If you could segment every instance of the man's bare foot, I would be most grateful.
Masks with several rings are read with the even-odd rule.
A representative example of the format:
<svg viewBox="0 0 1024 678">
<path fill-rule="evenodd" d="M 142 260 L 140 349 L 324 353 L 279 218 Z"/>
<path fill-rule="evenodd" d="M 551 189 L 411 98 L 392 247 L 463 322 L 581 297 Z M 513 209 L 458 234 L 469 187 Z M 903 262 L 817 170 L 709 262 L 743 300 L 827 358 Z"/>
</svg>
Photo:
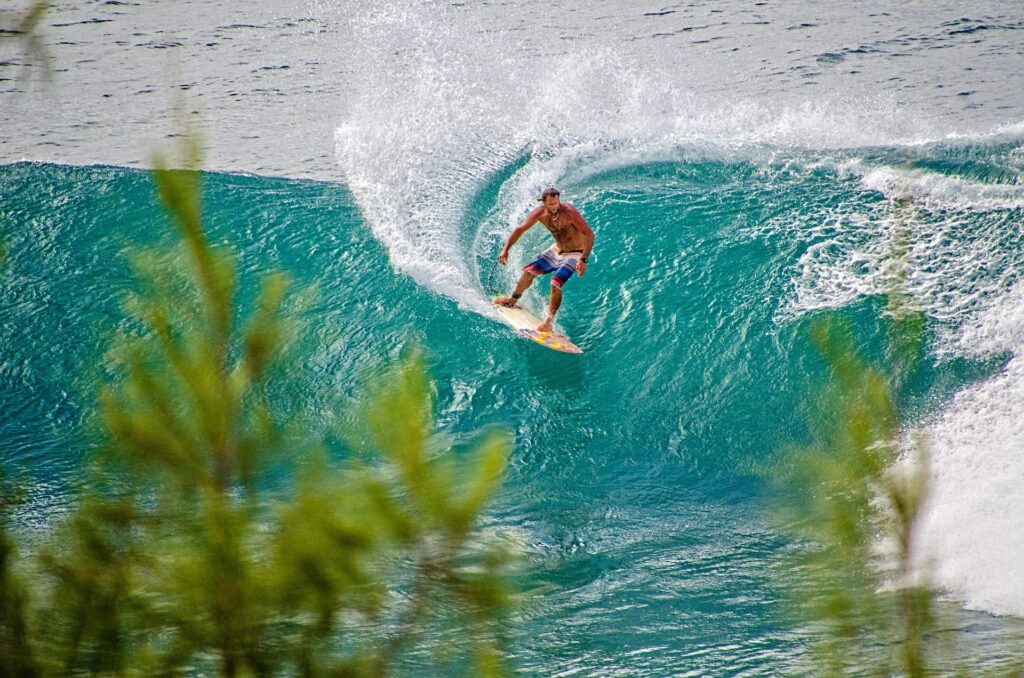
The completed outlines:
<svg viewBox="0 0 1024 678">
<path fill-rule="evenodd" d="M 536 331 L 541 332 L 551 332 L 552 330 L 553 320 L 550 318 L 546 318 L 536 329 Z"/>
<path fill-rule="evenodd" d="M 500 296 L 502 297 L 497 297 L 493 300 L 496 305 L 500 305 L 509 308 L 515 307 L 517 300 L 509 296 Z"/>
</svg>

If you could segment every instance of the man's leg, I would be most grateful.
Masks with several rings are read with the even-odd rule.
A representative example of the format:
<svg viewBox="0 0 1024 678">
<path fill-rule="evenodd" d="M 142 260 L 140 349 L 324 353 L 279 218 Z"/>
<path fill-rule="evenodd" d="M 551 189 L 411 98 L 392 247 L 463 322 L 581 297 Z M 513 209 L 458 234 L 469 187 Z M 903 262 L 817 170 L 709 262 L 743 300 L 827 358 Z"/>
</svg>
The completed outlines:
<svg viewBox="0 0 1024 678">
<path fill-rule="evenodd" d="M 552 331 L 555 317 L 562 301 L 562 287 L 575 272 L 575 261 L 564 263 L 555 271 L 551 281 L 551 293 L 547 315 L 543 322 L 536 329 L 543 332 Z"/>
<path fill-rule="evenodd" d="M 536 276 L 525 270 L 519 280 L 512 296 L 503 296 L 495 298 L 494 303 L 508 307 L 514 307 L 518 299 L 531 284 Z"/>
<path fill-rule="evenodd" d="M 538 331 L 547 332 L 552 330 L 554 319 L 562 301 L 562 291 L 560 287 L 552 285 L 547 316 L 543 322 L 537 328 Z"/>
</svg>

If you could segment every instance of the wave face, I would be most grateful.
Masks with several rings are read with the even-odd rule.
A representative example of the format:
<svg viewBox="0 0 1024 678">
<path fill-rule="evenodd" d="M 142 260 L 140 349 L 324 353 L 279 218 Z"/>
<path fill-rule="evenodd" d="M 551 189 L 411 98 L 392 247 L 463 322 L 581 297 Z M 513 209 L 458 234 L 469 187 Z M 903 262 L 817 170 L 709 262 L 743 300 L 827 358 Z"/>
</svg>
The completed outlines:
<svg viewBox="0 0 1024 678">
<path fill-rule="evenodd" d="M 438 417 L 455 438 L 492 423 L 511 427 L 518 439 L 509 480 L 487 526 L 518 536 L 551 591 L 520 625 L 523 667 L 539 671 L 557 661 L 589 672 L 620 665 L 658 676 L 687 666 L 710 672 L 741 668 L 763 673 L 800 651 L 801 640 L 771 611 L 778 603 L 768 571 L 786 542 L 764 518 L 759 470 L 774 464 L 787 444 L 805 439 L 811 415 L 830 406 L 813 395 L 822 368 L 806 340 L 807 320 L 825 308 L 846 314 L 871 355 L 878 357 L 883 328 L 878 294 L 893 281 L 888 255 L 899 232 L 908 244 L 909 292 L 929 316 L 929 356 L 909 398 L 908 415 L 930 432 L 934 491 L 920 541 L 939 583 L 971 609 L 1021 616 L 1015 558 L 1023 532 L 1015 510 L 1024 375 L 1018 364 L 1024 254 L 1018 244 L 1024 187 L 1005 181 L 1005 166 L 1019 161 L 1020 142 L 1006 141 L 891 149 L 692 154 L 651 160 L 615 149 L 577 158 L 553 178 L 593 225 L 599 238 L 588 274 L 567 283 L 561 325 L 587 352 L 582 358 L 556 354 L 519 339 L 486 312 L 486 295 L 511 285 L 515 269 L 547 244 L 533 231 L 514 250 L 513 271 L 497 267 L 498 232 L 507 229 L 513 205 L 534 174 L 559 163 L 549 156 L 515 158 L 481 186 L 468 203 L 486 206 L 483 220 L 462 219 L 444 256 L 466 247 L 446 278 L 391 274 L 396 255 L 359 204 L 359 194 L 331 184 L 214 174 L 208 178 L 208 215 L 215 239 L 237 243 L 245 290 L 261 267 L 282 266 L 320 289 L 308 346 L 312 360 L 300 370 L 310 408 L 328 425 L 348 416 L 333 407 L 382 356 L 415 339 L 428 348 L 438 386 Z M 7 221 L 29 226 L 11 234 L 2 333 L 5 458 L 16 460 L 38 478 L 25 521 L 43 523 L 58 510 L 81 445 L 75 433 L 96 378 L 76 368 L 97 358 L 104 326 L 118 318 L 116 290 L 129 283 L 120 254 L 126 243 L 166 241 L 166 220 L 153 205 L 147 174 L 123 169 L 20 164 L 3 167 L 0 179 Z M 548 286 L 538 283 L 526 296 L 527 306 L 542 306 Z M 977 634 L 981 645 L 1005 632 L 1010 620 Z M 892 198 L 910 196 L 914 207 L 895 211 Z"/>
<path fill-rule="evenodd" d="M 805 317 L 825 309 L 865 308 L 894 284 L 891 253 L 906 246 L 907 290 L 930 319 L 933 384 L 915 396 L 923 404 L 909 416 L 929 431 L 933 452 L 933 500 L 919 539 L 939 583 L 972 608 L 1024 616 L 1024 593 L 1010 563 L 1024 545 L 1024 526 L 1015 514 L 1024 466 L 1010 451 L 1024 440 L 1016 423 L 1023 406 L 1018 356 L 1021 276 L 1022 126 L 1019 116 L 979 127 L 977 119 L 940 112 L 943 94 L 925 92 L 897 58 L 927 55 L 952 84 L 956 79 L 937 50 L 961 51 L 963 37 L 995 30 L 1008 41 L 1023 27 L 1018 18 L 952 18 L 903 30 L 835 38 L 860 40 L 768 75 L 769 91 L 717 91 L 713 84 L 733 64 L 718 51 L 702 54 L 699 86 L 684 47 L 670 50 L 579 37 L 582 44 L 569 48 L 540 39 L 555 25 L 531 26 L 532 15 L 511 24 L 521 35 L 513 46 L 488 22 L 507 18 L 430 6 L 384 5 L 351 21 L 358 48 L 347 51 L 364 77 L 336 135 L 340 165 L 357 203 L 397 269 L 468 310 L 487 314 L 487 296 L 508 288 L 544 238 L 526 238 L 508 272 L 493 265 L 496 249 L 542 187 L 555 184 L 585 213 L 600 234 L 589 278 L 573 282 L 562 324 L 590 350 L 589 359 L 622 378 L 587 384 L 615 404 L 630 403 L 635 415 L 620 423 L 622 440 L 650 439 L 661 455 L 692 453 L 695 431 L 728 430 L 729 445 L 706 456 L 700 468 L 747 457 L 786 438 L 750 423 L 782 411 L 806 359 L 794 329 Z M 903 82 L 899 103 L 891 87 L 856 86 L 837 92 L 837 65 L 853 61 L 877 79 Z M 710 39 L 729 44 L 739 33 L 734 9 Z M 771 32 L 815 32 L 818 22 L 766 22 Z M 678 33 L 641 36 L 672 39 L 710 26 L 682 21 Z M 792 81 L 797 74 L 825 92 L 809 97 Z M 892 202 L 910 198 L 910 212 L 894 211 Z M 780 431 L 800 429 L 799 421 L 787 421 Z M 956 93 L 961 101 L 978 93 L 974 89 Z"/>
<path fill-rule="evenodd" d="M 808 321 L 825 310 L 845 315 L 871 358 L 882 355 L 881 295 L 899 279 L 928 318 L 927 358 L 905 401 L 908 424 L 926 431 L 931 451 L 932 496 L 918 537 L 923 563 L 956 604 L 964 606 L 972 653 L 1004 655 L 1024 618 L 1024 593 L 1015 561 L 1024 548 L 1021 415 L 1024 411 L 1024 247 L 1024 129 L 1019 44 L 1023 23 L 995 4 L 967 18 L 956 3 L 900 8 L 865 17 L 861 8 L 772 7 L 725 2 L 708 9 L 594 2 L 568 11 L 515 2 L 490 5 L 383 3 L 328 8 L 299 2 L 285 19 L 217 22 L 216 48 L 184 40 L 181 50 L 210 58 L 194 89 L 234 91 L 266 123 L 254 131 L 232 102 L 213 98 L 209 140 L 215 167 L 327 179 L 318 181 L 209 174 L 206 209 L 215 238 L 236 243 L 245 287 L 259 268 L 282 267 L 319 289 L 308 339 L 310 359 L 298 372 L 311 413 L 328 425 L 349 416 L 335 407 L 380 359 L 416 339 L 431 355 L 441 424 L 456 439 L 492 423 L 512 428 L 517 442 L 508 482 L 486 525 L 522 542 L 546 594 L 518 620 L 512 637 L 522 669 L 535 673 L 772 675 L 803 651 L 807 638 L 782 617 L 769 566 L 790 546 L 765 518 L 761 470 L 776 463 L 786 445 L 807 440 L 809 417 L 829 407 L 814 394 L 823 370 L 805 338 Z M 40 526 L 64 509 L 82 448 L 80 427 L 96 376 L 78 369 L 99 357 L 105 328 L 120 318 L 115 292 L 130 283 L 122 252 L 128 242 L 166 242 L 168 230 L 145 173 L 120 168 L 19 163 L 0 166 L 0 200 L 11 259 L 0 277 L 0 446 L 35 482 L 22 520 Z M 515 337 L 493 314 L 487 298 L 512 286 L 520 268 L 548 243 L 538 228 L 520 240 L 506 269 L 495 264 L 502 240 L 552 183 L 595 227 L 597 242 L 587 275 L 567 282 L 560 325 L 586 352 L 582 358 L 558 355 Z M 49 124 L 46 153 L 65 161 L 122 163 L 139 148 L 119 146 L 110 120 L 66 130 L 45 111 L 26 125 Z M 267 100 L 236 68 L 278 33 L 295 36 L 260 77 L 281 86 L 286 75 L 297 89 Z M 28 136 L 2 144 L 6 158 L 50 157 Z M 548 291 L 544 281 L 527 293 L 526 306 L 539 309 Z M 148 109 L 144 130 L 172 128 L 168 118 Z M 893 270 L 891 252 L 905 250 L 906 271 Z M 74 49 L 89 51 L 84 27 Z M 130 26 L 115 16 L 104 31 Z"/>
</svg>

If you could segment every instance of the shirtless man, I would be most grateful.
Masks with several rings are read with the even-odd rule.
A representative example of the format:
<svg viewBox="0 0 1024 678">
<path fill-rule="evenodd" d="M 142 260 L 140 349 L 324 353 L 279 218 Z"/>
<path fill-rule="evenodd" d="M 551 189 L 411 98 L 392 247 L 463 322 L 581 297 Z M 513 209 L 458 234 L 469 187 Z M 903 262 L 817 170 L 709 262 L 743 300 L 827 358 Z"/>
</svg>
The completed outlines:
<svg viewBox="0 0 1024 678">
<path fill-rule="evenodd" d="M 498 258 L 500 264 L 506 265 L 510 249 L 523 234 L 539 221 L 549 230 L 556 243 L 543 252 L 532 262 L 523 268 L 523 273 L 514 291 L 510 296 L 498 297 L 494 303 L 513 308 L 526 289 L 531 285 L 535 277 L 555 271 L 551 283 L 551 294 L 546 318 L 536 329 L 540 331 L 551 331 L 554 319 L 562 300 L 562 286 L 577 271 L 582 278 L 586 270 L 588 257 L 594 244 L 594 232 L 581 215 L 571 204 L 560 202 L 560 192 L 554 188 L 547 188 L 538 199 L 543 204 L 532 211 L 521 224 L 512 231 Z"/>
</svg>

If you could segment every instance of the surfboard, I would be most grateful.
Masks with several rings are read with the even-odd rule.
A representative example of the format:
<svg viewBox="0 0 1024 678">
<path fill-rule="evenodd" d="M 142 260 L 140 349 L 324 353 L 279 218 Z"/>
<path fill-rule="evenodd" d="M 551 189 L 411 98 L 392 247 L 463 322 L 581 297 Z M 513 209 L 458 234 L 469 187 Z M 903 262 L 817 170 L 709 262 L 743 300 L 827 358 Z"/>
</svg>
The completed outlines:
<svg viewBox="0 0 1024 678">
<path fill-rule="evenodd" d="M 566 335 L 553 332 L 541 332 L 534 329 L 543 322 L 530 312 L 517 306 L 510 308 L 496 304 L 494 305 L 516 330 L 518 334 L 548 348 L 561 352 L 573 354 L 583 354 L 582 350 L 571 341 Z"/>
</svg>

